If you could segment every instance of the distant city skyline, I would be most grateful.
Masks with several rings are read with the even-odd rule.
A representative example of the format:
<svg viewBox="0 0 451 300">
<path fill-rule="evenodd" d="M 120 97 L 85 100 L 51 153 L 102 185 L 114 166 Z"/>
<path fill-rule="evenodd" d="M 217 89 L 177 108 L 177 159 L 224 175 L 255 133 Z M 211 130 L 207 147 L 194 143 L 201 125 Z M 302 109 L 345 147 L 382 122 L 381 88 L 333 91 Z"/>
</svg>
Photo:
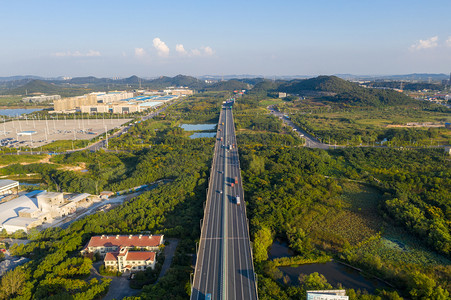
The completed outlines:
<svg viewBox="0 0 451 300">
<path fill-rule="evenodd" d="M 31 75 L 46 77 L 70 76 L 125 77 L 136 75 L 141 77 L 170 76 L 184 74 L 193 76 L 243 74 L 274 76 L 337 74 L 376 75 L 419 73 L 449 73 L 451 66 L 451 21 L 447 13 L 451 10 L 451 1 L 438 0 L 426 1 L 392 1 L 382 0 L 377 3 L 351 0 L 287 1 L 280 2 L 261 0 L 216 2 L 208 1 L 160 1 L 156 3 L 142 0 L 122 1 L 40 1 L 24 0 L 3 2 L 0 14 L 2 32 L 0 52 L 0 76 Z"/>
</svg>

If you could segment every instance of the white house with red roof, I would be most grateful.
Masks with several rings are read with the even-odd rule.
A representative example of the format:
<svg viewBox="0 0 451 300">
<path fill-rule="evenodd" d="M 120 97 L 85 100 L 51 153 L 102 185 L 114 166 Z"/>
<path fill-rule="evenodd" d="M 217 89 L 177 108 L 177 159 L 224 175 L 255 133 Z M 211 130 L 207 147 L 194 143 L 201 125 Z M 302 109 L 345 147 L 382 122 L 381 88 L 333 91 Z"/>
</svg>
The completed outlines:
<svg viewBox="0 0 451 300">
<path fill-rule="evenodd" d="M 104 261 L 105 267 L 110 269 L 117 270 L 120 272 L 131 271 L 131 272 L 138 271 L 142 271 L 150 267 L 150 268 L 155 269 L 155 263 L 156 253 L 151 251 L 130 251 L 126 248 L 122 248 L 119 253 L 115 252 L 114 253 L 110 252 L 105 255 Z"/>
<path fill-rule="evenodd" d="M 99 236 L 92 236 L 89 242 L 81 252 L 82 254 L 93 253 L 98 253 L 103 257 L 109 252 L 119 252 L 123 248 L 132 249 L 136 249 L 154 251 L 159 251 L 159 247 L 164 243 L 164 235 L 141 235 L 121 235 L 109 236 L 105 235 Z"/>
<path fill-rule="evenodd" d="M 84 255 L 90 253 L 97 253 L 104 258 L 105 267 L 123 272 L 128 271 L 137 271 L 144 270 L 149 267 L 154 268 L 155 264 L 156 252 L 160 251 L 160 247 L 164 242 L 164 235 L 121 235 L 109 236 L 103 235 L 91 237 L 90 241 L 81 252 Z"/>
</svg>

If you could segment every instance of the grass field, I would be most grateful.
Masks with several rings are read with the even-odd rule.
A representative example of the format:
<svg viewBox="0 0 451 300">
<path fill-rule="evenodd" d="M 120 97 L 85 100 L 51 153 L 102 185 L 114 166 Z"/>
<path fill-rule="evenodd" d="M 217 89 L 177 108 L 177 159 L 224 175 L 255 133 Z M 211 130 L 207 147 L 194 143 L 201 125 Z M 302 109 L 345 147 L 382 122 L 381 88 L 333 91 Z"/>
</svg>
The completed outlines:
<svg viewBox="0 0 451 300">
<path fill-rule="evenodd" d="M 87 146 L 88 146 L 91 141 L 87 140 L 73 140 L 75 141 L 69 140 L 58 140 L 43 146 L 37 149 L 44 151 L 54 151 L 56 152 L 69 150 L 83 148 Z M 36 148 L 35 151 L 37 150 Z"/>
<path fill-rule="evenodd" d="M 16 163 L 32 163 L 37 162 L 45 158 L 48 155 L 0 155 L 0 165 L 3 166 Z"/>
<path fill-rule="evenodd" d="M 406 146 L 427 146 L 441 144 L 449 144 L 451 140 L 451 130 L 445 128 L 444 123 L 451 122 L 451 115 L 447 112 L 433 111 L 423 110 L 419 108 L 405 107 L 396 107 L 355 109 L 334 109 L 326 107 L 314 108 L 310 105 L 305 105 L 289 103 L 284 103 L 279 106 L 281 110 L 291 114 L 292 120 L 309 132 L 326 142 L 335 143 L 343 145 L 349 144 L 353 145 L 364 144 L 370 144 L 382 141 L 385 137 L 388 141 L 387 145 Z M 427 122 L 438 124 L 442 127 L 430 127 L 427 124 L 422 127 L 410 127 L 405 125 L 408 123 L 425 123 Z"/>
<path fill-rule="evenodd" d="M 4 96 L 0 96 L 0 107 L 16 108 L 20 108 L 27 107 L 27 108 L 38 107 L 42 108 L 45 107 L 50 107 L 52 106 L 48 103 L 37 103 L 39 104 L 33 103 L 26 103 L 21 101 L 23 97 L 23 96 L 6 95 Z"/>
<path fill-rule="evenodd" d="M 400 263 L 426 265 L 449 265 L 451 261 L 447 258 L 432 251 L 421 241 L 404 229 L 396 226 L 381 216 L 378 209 L 378 204 L 384 200 L 383 195 L 377 190 L 368 186 L 352 181 L 343 181 L 339 184 L 342 188 L 341 200 L 343 209 L 340 213 L 330 209 L 328 214 L 322 216 L 319 211 L 317 216 L 312 216 L 318 218 L 319 222 L 312 222 L 313 242 L 327 247 L 334 248 L 351 253 L 363 253 L 371 255 L 377 255 L 384 261 L 392 263 Z"/>
</svg>

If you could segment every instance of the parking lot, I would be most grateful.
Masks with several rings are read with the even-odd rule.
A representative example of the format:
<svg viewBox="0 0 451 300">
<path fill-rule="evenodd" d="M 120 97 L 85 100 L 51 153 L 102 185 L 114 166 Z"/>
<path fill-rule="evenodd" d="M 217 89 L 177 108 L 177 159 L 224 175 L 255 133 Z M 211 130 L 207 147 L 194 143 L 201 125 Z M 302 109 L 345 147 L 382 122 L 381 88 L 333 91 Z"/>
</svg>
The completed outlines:
<svg viewBox="0 0 451 300">
<path fill-rule="evenodd" d="M 13 148 L 24 147 L 31 147 L 35 148 L 52 142 L 58 140 L 89 140 L 109 130 L 120 127 L 121 125 L 130 121 L 131 119 L 83 119 L 60 120 L 53 119 L 49 120 L 17 120 L 9 122 L 0 123 L 0 146 Z"/>
</svg>

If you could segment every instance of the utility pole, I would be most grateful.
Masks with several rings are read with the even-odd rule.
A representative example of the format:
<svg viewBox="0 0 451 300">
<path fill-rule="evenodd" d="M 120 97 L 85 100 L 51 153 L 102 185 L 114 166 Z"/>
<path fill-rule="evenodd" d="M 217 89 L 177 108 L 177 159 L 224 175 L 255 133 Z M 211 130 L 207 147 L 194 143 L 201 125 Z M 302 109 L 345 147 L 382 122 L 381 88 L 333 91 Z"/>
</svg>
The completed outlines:
<svg viewBox="0 0 451 300">
<path fill-rule="evenodd" d="M 105 126 L 106 140 L 106 149 L 108 149 L 108 137 L 107 126 Z"/>
</svg>

